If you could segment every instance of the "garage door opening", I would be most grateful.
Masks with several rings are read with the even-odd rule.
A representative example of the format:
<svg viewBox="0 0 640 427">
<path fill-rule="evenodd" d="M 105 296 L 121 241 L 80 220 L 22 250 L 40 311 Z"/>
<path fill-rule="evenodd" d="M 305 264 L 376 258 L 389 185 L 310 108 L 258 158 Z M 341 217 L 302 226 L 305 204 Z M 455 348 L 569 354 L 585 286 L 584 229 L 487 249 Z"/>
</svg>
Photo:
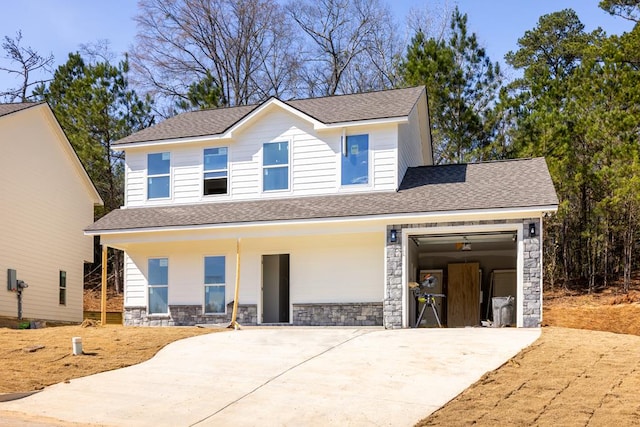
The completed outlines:
<svg viewBox="0 0 640 427">
<path fill-rule="evenodd" d="M 408 236 L 407 261 L 407 288 L 411 282 L 426 285 L 425 278 L 432 277 L 428 287 L 424 286 L 418 291 L 407 289 L 408 326 L 413 327 L 438 327 L 438 320 L 446 327 L 465 327 L 487 325 L 495 320 L 504 326 L 516 326 L 518 317 L 517 267 L 518 263 L 518 235 L 517 230 L 463 233 L 419 234 Z M 502 317 L 494 319 L 493 312 L 493 305 L 502 306 Z M 434 298 L 424 298 L 424 294 L 434 295 Z"/>
</svg>

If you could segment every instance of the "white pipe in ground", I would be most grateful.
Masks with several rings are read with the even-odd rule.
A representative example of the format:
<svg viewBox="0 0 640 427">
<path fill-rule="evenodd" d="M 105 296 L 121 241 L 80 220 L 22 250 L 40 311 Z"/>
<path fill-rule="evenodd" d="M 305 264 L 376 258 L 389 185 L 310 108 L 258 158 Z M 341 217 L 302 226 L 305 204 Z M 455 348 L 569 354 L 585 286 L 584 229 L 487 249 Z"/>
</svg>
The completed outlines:
<svg viewBox="0 0 640 427">
<path fill-rule="evenodd" d="M 82 346 L 82 338 L 80 337 L 73 337 L 72 340 L 72 351 L 73 355 L 80 355 L 83 353 Z"/>
</svg>

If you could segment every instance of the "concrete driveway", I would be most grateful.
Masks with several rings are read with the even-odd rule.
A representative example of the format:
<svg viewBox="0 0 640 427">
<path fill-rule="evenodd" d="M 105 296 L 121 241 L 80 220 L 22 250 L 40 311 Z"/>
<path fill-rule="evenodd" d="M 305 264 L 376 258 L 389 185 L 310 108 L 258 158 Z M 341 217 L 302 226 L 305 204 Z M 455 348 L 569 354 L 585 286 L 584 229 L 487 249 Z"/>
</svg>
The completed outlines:
<svg viewBox="0 0 640 427">
<path fill-rule="evenodd" d="M 23 418 L 25 425 L 49 425 L 39 417 L 85 424 L 143 426 L 225 426 L 286 425 L 409 426 L 436 410 L 480 378 L 485 372 L 495 369 L 539 337 L 540 329 L 501 329 L 479 328 L 386 330 L 374 328 L 281 328 L 251 328 L 238 331 L 199 336 L 173 343 L 162 350 L 152 359 L 139 365 L 86 377 L 55 385 L 24 399 L 0 403 L 0 425 L 3 419 L 2 411 L 18 411 L 27 415 L 9 418 L 14 426 Z"/>
</svg>

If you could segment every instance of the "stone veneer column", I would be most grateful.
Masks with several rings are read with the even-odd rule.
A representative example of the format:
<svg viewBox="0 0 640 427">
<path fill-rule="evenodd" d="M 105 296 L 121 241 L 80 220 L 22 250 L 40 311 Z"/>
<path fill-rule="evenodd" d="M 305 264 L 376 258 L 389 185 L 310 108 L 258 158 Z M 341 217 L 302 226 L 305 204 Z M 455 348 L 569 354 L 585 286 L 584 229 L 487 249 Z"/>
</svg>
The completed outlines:
<svg viewBox="0 0 640 427">
<path fill-rule="evenodd" d="M 524 228 L 523 245 L 523 291 L 524 295 L 523 302 L 523 327 L 536 327 L 540 326 L 541 319 L 542 265 L 540 240 L 541 226 L 539 219 L 527 219 L 523 221 Z M 529 226 L 531 223 L 535 224 L 536 230 L 536 236 L 532 238 L 529 234 Z"/>
<path fill-rule="evenodd" d="M 383 304 L 383 326 L 388 329 L 402 328 L 402 271 L 403 267 L 402 262 L 402 226 L 391 225 L 387 227 L 386 239 L 387 243 L 386 248 L 386 283 Z M 394 228 L 397 232 L 397 241 L 393 243 L 389 241 L 389 231 Z"/>
</svg>

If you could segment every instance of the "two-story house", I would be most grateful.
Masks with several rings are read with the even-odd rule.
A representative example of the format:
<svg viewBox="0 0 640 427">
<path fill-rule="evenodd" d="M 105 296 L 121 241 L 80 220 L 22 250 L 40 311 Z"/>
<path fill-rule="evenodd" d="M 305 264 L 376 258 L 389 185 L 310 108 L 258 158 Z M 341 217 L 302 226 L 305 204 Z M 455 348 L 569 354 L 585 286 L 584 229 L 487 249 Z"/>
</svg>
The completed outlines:
<svg viewBox="0 0 640 427">
<path fill-rule="evenodd" d="M 283 102 L 274 98 L 257 105 L 187 112 L 117 141 L 117 149 L 126 153 L 125 205 L 91 225 L 85 233 L 100 236 L 102 244 L 125 251 L 125 323 L 131 325 L 185 325 L 228 322 L 237 282 L 240 324 L 349 325 L 383 325 L 390 328 L 414 326 L 421 304 L 408 285 L 428 274 L 438 277 L 438 314 L 447 326 L 477 325 L 488 316 L 492 297 L 507 294 L 515 297 L 515 323 L 519 326 L 538 326 L 541 320 L 542 260 L 541 232 L 544 213 L 556 210 L 558 202 L 544 159 L 434 166 L 425 88 L 411 88 Z"/>
<path fill-rule="evenodd" d="M 81 322 L 83 317 L 84 262 L 93 261 L 93 239 L 84 235 L 83 230 L 94 221 L 94 206 L 102 204 L 102 200 L 47 103 L 12 103 L 0 105 L 0 269 L 4 285 L 0 294 L 0 316 L 12 318 L 37 319 L 72 322 Z M 18 279 L 28 285 L 19 294 Z"/>
</svg>

